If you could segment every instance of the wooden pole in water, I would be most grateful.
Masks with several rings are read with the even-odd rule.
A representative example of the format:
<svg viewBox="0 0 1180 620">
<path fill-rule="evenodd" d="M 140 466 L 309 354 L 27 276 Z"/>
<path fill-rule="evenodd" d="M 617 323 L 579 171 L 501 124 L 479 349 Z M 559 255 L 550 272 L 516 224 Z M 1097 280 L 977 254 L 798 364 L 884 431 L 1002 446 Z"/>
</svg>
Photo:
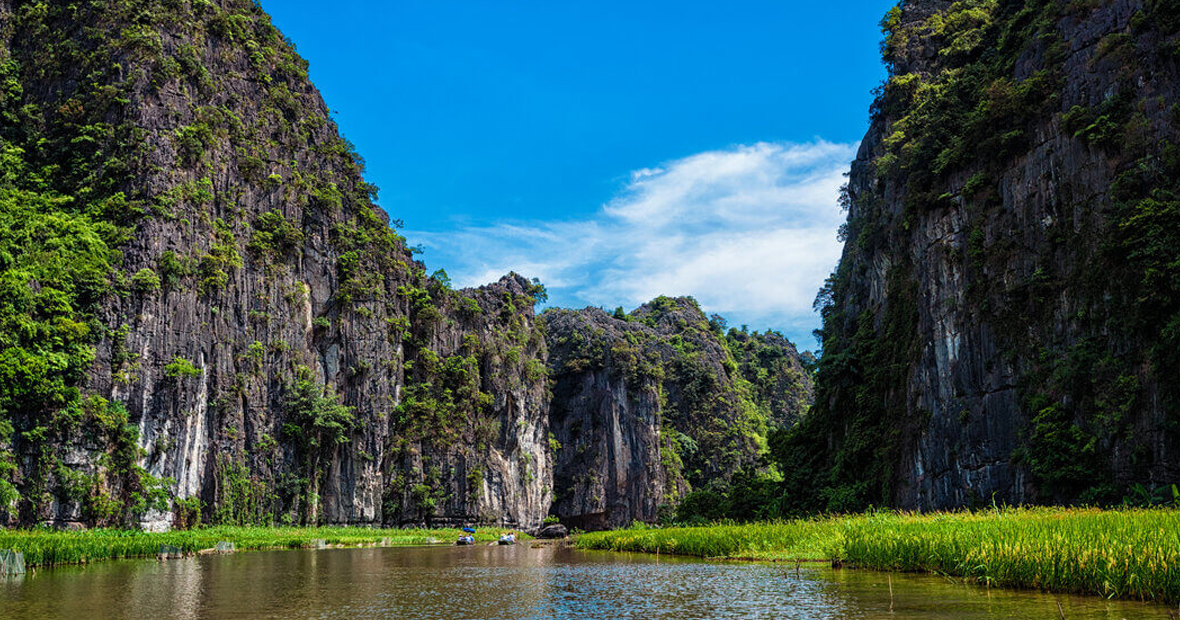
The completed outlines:
<svg viewBox="0 0 1180 620">
<path fill-rule="evenodd" d="M 890 597 L 890 613 L 894 613 L 894 594 L 892 584 L 891 573 L 888 578 Z"/>
<path fill-rule="evenodd" d="M 1065 615 L 1061 604 L 1060 601 L 1057 601 L 1057 605 L 1059 610 L 1060 618 L 1063 620 L 1065 620 L 1066 616 Z"/>
</svg>

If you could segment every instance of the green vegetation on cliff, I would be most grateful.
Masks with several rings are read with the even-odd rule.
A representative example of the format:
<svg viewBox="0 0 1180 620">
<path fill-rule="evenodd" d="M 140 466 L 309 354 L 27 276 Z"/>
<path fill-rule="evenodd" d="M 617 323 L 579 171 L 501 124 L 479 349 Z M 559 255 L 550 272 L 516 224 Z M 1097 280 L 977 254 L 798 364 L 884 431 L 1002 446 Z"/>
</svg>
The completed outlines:
<svg viewBox="0 0 1180 620">
<path fill-rule="evenodd" d="M 922 213 L 946 207 L 953 195 L 946 190 L 947 176 L 964 168 L 974 170 L 971 199 L 985 205 L 988 181 L 1027 147 L 1027 133 L 1060 84 L 1060 44 L 1053 28 L 1056 2 L 1001 3 L 994 0 L 965 0 L 921 20 L 903 20 L 903 10 L 894 8 L 883 20 L 883 58 L 892 72 L 873 106 L 874 122 L 884 126 L 881 151 L 860 174 L 875 180 L 867 193 L 844 195 L 850 218 L 842 234 L 848 239 L 843 260 L 816 300 L 824 321 L 816 408 L 803 425 L 775 442 L 776 459 L 795 465 L 785 499 L 792 509 L 845 511 L 892 503 L 903 453 L 929 413 L 917 409 L 911 400 L 909 383 L 923 352 L 918 330 L 919 304 L 916 268 L 907 256 L 890 270 L 883 308 L 870 306 L 852 286 L 862 275 L 854 271 L 856 260 L 900 242 Z M 1042 57 L 1044 69 L 1020 81 L 1013 81 L 1014 65 L 1023 53 Z M 889 183 L 904 187 L 901 215 L 893 215 L 883 189 Z M 913 66 L 930 50 L 938 54 L 930 69 Z M 820 447 L 832 439 L 833 451 Z"/>
<path fill-rule="evenodd" d="M 166 24 L 196 31 L 209 27 L 209 36 L 235 36 L 267 42 L 256 51 L 260 61 L 285 62 L 296 75 L 304 71 L 255 5 L 245 2 L 232 16 L 208 3 L 192 14 L 177 2 L 121 3 L 22 3 L 4 20 L 0 53 L 0 296 L 0 513 L 0 521 L 19 509 L 21 521 L 37 520 L 52 501 L 81 502 L 83 517 L 94 523 L 128 523 L 150 508 L 167 507 L 166 481 L 155 480 L 139 464 L 138 430 L 129 426 L 124 406 L 79 390 L 96 356 L 96 343 L 113 336 L 120 339 L 126 334 L 100 322 L 99 309 L 114 300 L 178 285 L 182 276 L 199 275 L 205 288 L 224 287 L 229 270 L 242 266 L 230 232 L 218 218 L 219 240 L 201 257 L 163 262 L 163 281 L 150 269 L 139 269 L 133 276 L 121 270 L 121 248 L 144 219 L 169 217 L 178 200 L 204 201 L 212 196 L 200 186 L 153 197 L 131 178 L 155 159 L 145 151 L 145 133 L 126 110 L 136 91 L 158 88 L 170 80 L 191 79 L 197 91 L 213 87 L 193 45 L 171 48 L 176 55 L 165 53 L 160 28 Z M 210 108 L 199 124 L 185 129 L 177 138 L 191 165 L 212 138 L 233 128 L 234 115 Z M 105 447 L 105 465 L 92 475 L 65 466 L 53 448 L 79 439 Z M 134 382 L 137 363 L 132 353 L 115 347 L 111 361 L 125 383 Z M 200 374 L 190 361 L 178 357 L 164 370 L 175 379 Z M 36 454 L 31 468 L 16 468 L 14 452 Z M 118 28 L 121 36 L 109 37 L 110 28 Z M 44 99 L 44 89 L 56 94 Z"/>
<path fill-rule="evenodd" d="M 0 2 L 0 425 L 0 524 L 68 521 L 95 526 L 133 526 L 173 508 L 176 525 L 314 523 L 330 519 L 377 524 L 431 518 L 433 501 L 473 518 L 480 459 L 521 431 L 498 418 L 521 413 L 504 393 L 544 390 L 544 334 L 532 320 L 532 305 L 545 289 L 516 276 L 484 290 L 454 291 L 442 271 L 429 276 L 374 201 L 377 189 L 363 180 L 364 162 L 340 135 L 307 74 L 307 64 L 253 0 L 117 0 L 109 2 Z M 473 463 L 463 474 L 443 458 L 459 452 Z M 360 488 L 332 477 L 359 477 L 376 488 Z M 422 504 L 419 515 L 403 506 Z"/>
<path fill-rule="evenodd" d="M 136 283 L 114 269 L 120 257 L 114 248 L 127 239 L 130 223 L 141 210 L 116 189 L 126 171 L 119 157 L 129 157 L 129 145 L 119 142 L 118 131 L 106 123 L 86 124 L 80 101 L 52 112 L 25 103 L 22 75 L 28 72 L 8 50 L 0 48 L 0 521 L 18 511 L 33 516 L 55 493 L 85 501 L 88 515 L 105 521 L 155 505 L 160 484 L 137 465 L 136 430 L 127 427 L 127 415 L 120 405 L 95 396 L 86 397 L 76 388 L 95 358 L 95 344 L 107 334 L 96 314 L 101 299 L 111 294 L 126 294 Z M 124 480 L 122 494 L 112 498 L 100 477 L 67 474 L 53 450 L 55 439 L 83 434 L 108 445 L 109 475 Z M 33 467 L 19 473 L 14 446 L 21 444 L 34 446 Z M 45 115 L 69 116 L 69 123 L 57 131 L 45 130 Z M 91 120 L 103 116 L 110 103 L 97 98 L 85 101 L 93 110 Z M 36 20 L 27 6 L 17 20 Z M 53 476 L 62 478 L 56 486 L 49 483 Z"/>
<path fill-rule="evenodd" d="M 1141 3 L 962 0 L 948 3 L 908 2 L 885 15 L 882 54 L 891 73 L 872 108 L 873 124 L 843 197 L 849 216 L 841 235 L 846 244 L 842 261 L 816 300 L 824 321 L 815 406 L 798 426 L 771 439 L 771 452 L 787 478 L 781 496 L 786 513 L 859 510 L 871 505 L 948 506 L 986 503 L 994 492 L 1007 502 L 1116 504 L 1138 484 L 1166 487 L 1174 481 L 1176 456 L 1160 445 L 1176 445 L 1180 407 L 1176 378 L 1180 373 L 1180 272 L 1174 259 L 1180 246 L 1180 153 L 1174 81 L 1160 80 L 1143 90 L 1145 76 L 1174 75 L 1180 4 L 1170 0 Z"/>
<path fill-rule="evenodd" d="M 590 528 L 669 518 L 678 503 L 681 518 L 755 518 L 773 515 L 773 498 L 762 491 L 773 487 L 779 475 L 764 459 L 769 431 L 792 425 L 802 415 L 811 399 L 812 377 L 794 346 L 779 333 L 728 328 L 721 316 L 707 317 L 693 298 L 658 297 L 629 314 L 618 308 L 612 315 L 592 307 L 578 311 L 555 309 L 545 312 L 551 344 L 551 374 L 556 378 L 553 422 L 559 441 L 558 464 L 578 473 L 589 466 L 591 475 L 558 476 L 555 510 L 564 518 L 590 514 L 585 523 Z M 602 444 L 621 441 L 630 454 L 613 454 L 619 465 L 603 462 Z M 646 463 L 658 446 L 658 471 Z M 614 478 L 618 466 L 627 468 L 628 475 Z"/>
</svg>

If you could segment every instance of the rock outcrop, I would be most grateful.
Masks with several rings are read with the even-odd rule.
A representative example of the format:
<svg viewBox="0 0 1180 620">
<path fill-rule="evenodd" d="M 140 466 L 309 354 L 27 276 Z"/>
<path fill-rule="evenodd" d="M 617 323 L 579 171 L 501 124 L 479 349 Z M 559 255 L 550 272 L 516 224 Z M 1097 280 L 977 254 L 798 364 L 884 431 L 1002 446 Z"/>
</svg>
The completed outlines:
<svg viewBox="0 0 1180 620">
<path fill-rule="evenodd" d="M 219 522 L 299 521 L 375 525 L 485 521 L 526 528 L 539 526 L 550 496 L 544 339 L 531 311 L 537 286 L 515 276 L 477 290 L 451 291 L 442 275 L 428 276 L 373 200 L 377 189 L 363 182 L 361 160 L 340 136 L 319 94 L 307 79 L 306 64 L 250 0 L 54 3 L 0 2 L 0 59 L 6 77 L 4 141 L 11 163 L 36 173 L 7 181 L 10 187 L 68 197 L 57 210 L 100 225 L 111 261 L 96 299 L 77 298 L 74 319 L 86 322 L 93 360 L 75 364 L 59 386 L 23 373 L 20 380 L 49 390 L 41 401 L 4 401 L 14 432 L 1 438 L 16 465 L 9 480 L 19 494 L 19 521 L 167 524 L 182 509 Z"/>
<path fill-rule="evenodd" d="M 620 309 L 613 316 L 597 308 L 546 311 L 544 315 L 549 336 L 550 370 L 554 383 L 549 425 L 556 447 L 553 513 L 568 525 L 585 529 L 620 527 L 635 520 L 656 522 L 662 506 L 671 505 L 690 490 L 715 480 L 725 480 L 740 468 L 756 466 L 771 425 L 792 424 L 810 401 L 811 379 L 793 345 L 776 333 L 750 334 L 732 329 L 727 336 L 719 320 L 709 321 L 692 299 L 662 297 L 625 316 Z"/>
<path fill-rule="evenodd" d="M 560 514 L 591 527 L 655 519 L 659 508 L 694 486 L 756 462 L 769 424 L 790 425 L 810 397 L 810 380 L 792 346 L 776 334 L 723 333 L 689 301 L 660 299 L 623 320 L 594 311 L 551 313 L 550 340 L 532 308 L 545 289 L 515 274 L 480 289 L 452 290 L 444 272 L 428 275 L 375 202 L 376 189 L 363 180 L 363 162 L 341 136 L 307 74 L 307 66 L 252 0 L 166 0 L 64 3 L 0 0 L 0 522 L 65 526 L 140 525 L 154 530 L 203 522 L 249 524 L 453 525 L 478 522 L 532 530 L 540 525 L 557 495 Z M 572 339 L 584 335 L 596 346 L 590 358 Z"/>
<path fill-rule="evenodd" d="M 1177 152 L 1180 6 L 1170 1 L 1113 0 L 1102 2 L 912 0 L 886 16 L 884 54 L 892 75 L 882 88 L 848 185 L 846 244 L 841 264 L 824 290 L 824 347 L 815 412 L 801 428 L 775 444 L 780 461 L 797 464 L 790 492 L 798 509 L 853 510 L 871 503 L 926 509 L 996 502 L 1118 501 L 1131 485 L 1158 486 L 1180 480 L 1177 435 L 1177 319 L 1180 306 L 1177 266 Z"/>
<path fill-rule="evenodd" d="M 540 539 L 563 539 L 569 537 L 569 532 L 565 525 L 557 524 L 552 524 L 544 527 L 536 533 L 536 537 Z"/>
</svg>

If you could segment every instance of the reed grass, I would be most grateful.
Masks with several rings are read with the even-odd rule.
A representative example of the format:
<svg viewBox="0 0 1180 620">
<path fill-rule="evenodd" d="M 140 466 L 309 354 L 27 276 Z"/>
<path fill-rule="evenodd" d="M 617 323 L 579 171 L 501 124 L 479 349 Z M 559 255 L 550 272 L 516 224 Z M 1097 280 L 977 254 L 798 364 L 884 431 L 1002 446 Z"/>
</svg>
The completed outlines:
<svg viewBox="0 0 1180 620">
<path fill-rule="evenodd" d="M 872 517 L 848 525 L 843 542 L 843 559 L 852 564 L 872 569 L 935 573 L 962 577 L 987 585 L 1017 587 L 1174 603 L 1180 602 L 1180 510 L 1072 510 L 1026 509 L 969 513 Z"/>
<path fill-rule="evenodd" d="M 673 554 L 712 558 L 807 561 L 825 559 L 838 549 L 846 520 L 839 518 L 812 519 L 753 524 L 721 524 L 699 527 L 656 528 L 634 527 L 630 529 L 582 534 L 577 539 L 577 546 L 584 549 Z"/>
<path fill-rule="evenodd" d="M 581 549 L 672 553 L 712 558 L 768 560 L 836 560 L 851 566 L 878 570 L 933 573 L 962 578 L 985 585 L 1180 603 L 1180 510 L 1122 510 L 1023 508 L 970 512 L 922 514 L 888 513 L 745 525 L 721 524 L 709 527 L 625 530 L 584 534 L 576 542 Z"/>
<path fill-rule="evenodd" d="M 162 544 L 177 547 L 188 553 L 211 549 L 220 541 L 234 542 L 238 550 L 311 547 L 314 541 L 322 540 L 329 545 L 357 546 L 382 544 L 387 538 L 390 545 L 399 546 L 420 545 L 440 542 L 451 543 L 462 533 L 457 529 L 376 529 L 337 527 L 302 528 L 236 527 L 226 526 L 162 533 L 106 529 L 75 531 L 59 531 L 47 529 L 0 529 L 0 549 L 11 549 L 23 553 L 27 565 L 39 567 L 92 562 L 101 560 L 156 556 Z M 475 536 L 478 541 L 492 541 L 498 538 L 500 530 L 478 529 Z"/>
</svg>

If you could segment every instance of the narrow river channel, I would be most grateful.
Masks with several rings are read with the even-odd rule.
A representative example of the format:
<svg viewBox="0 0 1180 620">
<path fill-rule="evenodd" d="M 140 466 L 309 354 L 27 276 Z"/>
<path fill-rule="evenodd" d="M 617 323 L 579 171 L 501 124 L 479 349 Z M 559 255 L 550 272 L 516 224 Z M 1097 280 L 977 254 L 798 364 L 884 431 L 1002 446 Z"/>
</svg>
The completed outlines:
<svg viewBox="0 0 1180 620">
<path fill-rule="evenodd" d="M 986 619 L 1051 620 L 1060 618 L 1058 604 L 1068 620 L 1169 618 L 1168 609 L 1140 603 L 980 588 L 955 584 L 943 578 L 849 570 L 835 571 L 823 566 L 722 563 L 550 548 L 532 548 L 526 543 L 511 547 L 373 548 L 252 552 L 169 561 L 119 561 L 38 571 L 25 577 L 0 581 L 0 617 L 5 620 L 294 619 L 387 619 L 440 620 L 596 619 L 629 618 L 649 620 L 738 619 Z"/>
</svg>

